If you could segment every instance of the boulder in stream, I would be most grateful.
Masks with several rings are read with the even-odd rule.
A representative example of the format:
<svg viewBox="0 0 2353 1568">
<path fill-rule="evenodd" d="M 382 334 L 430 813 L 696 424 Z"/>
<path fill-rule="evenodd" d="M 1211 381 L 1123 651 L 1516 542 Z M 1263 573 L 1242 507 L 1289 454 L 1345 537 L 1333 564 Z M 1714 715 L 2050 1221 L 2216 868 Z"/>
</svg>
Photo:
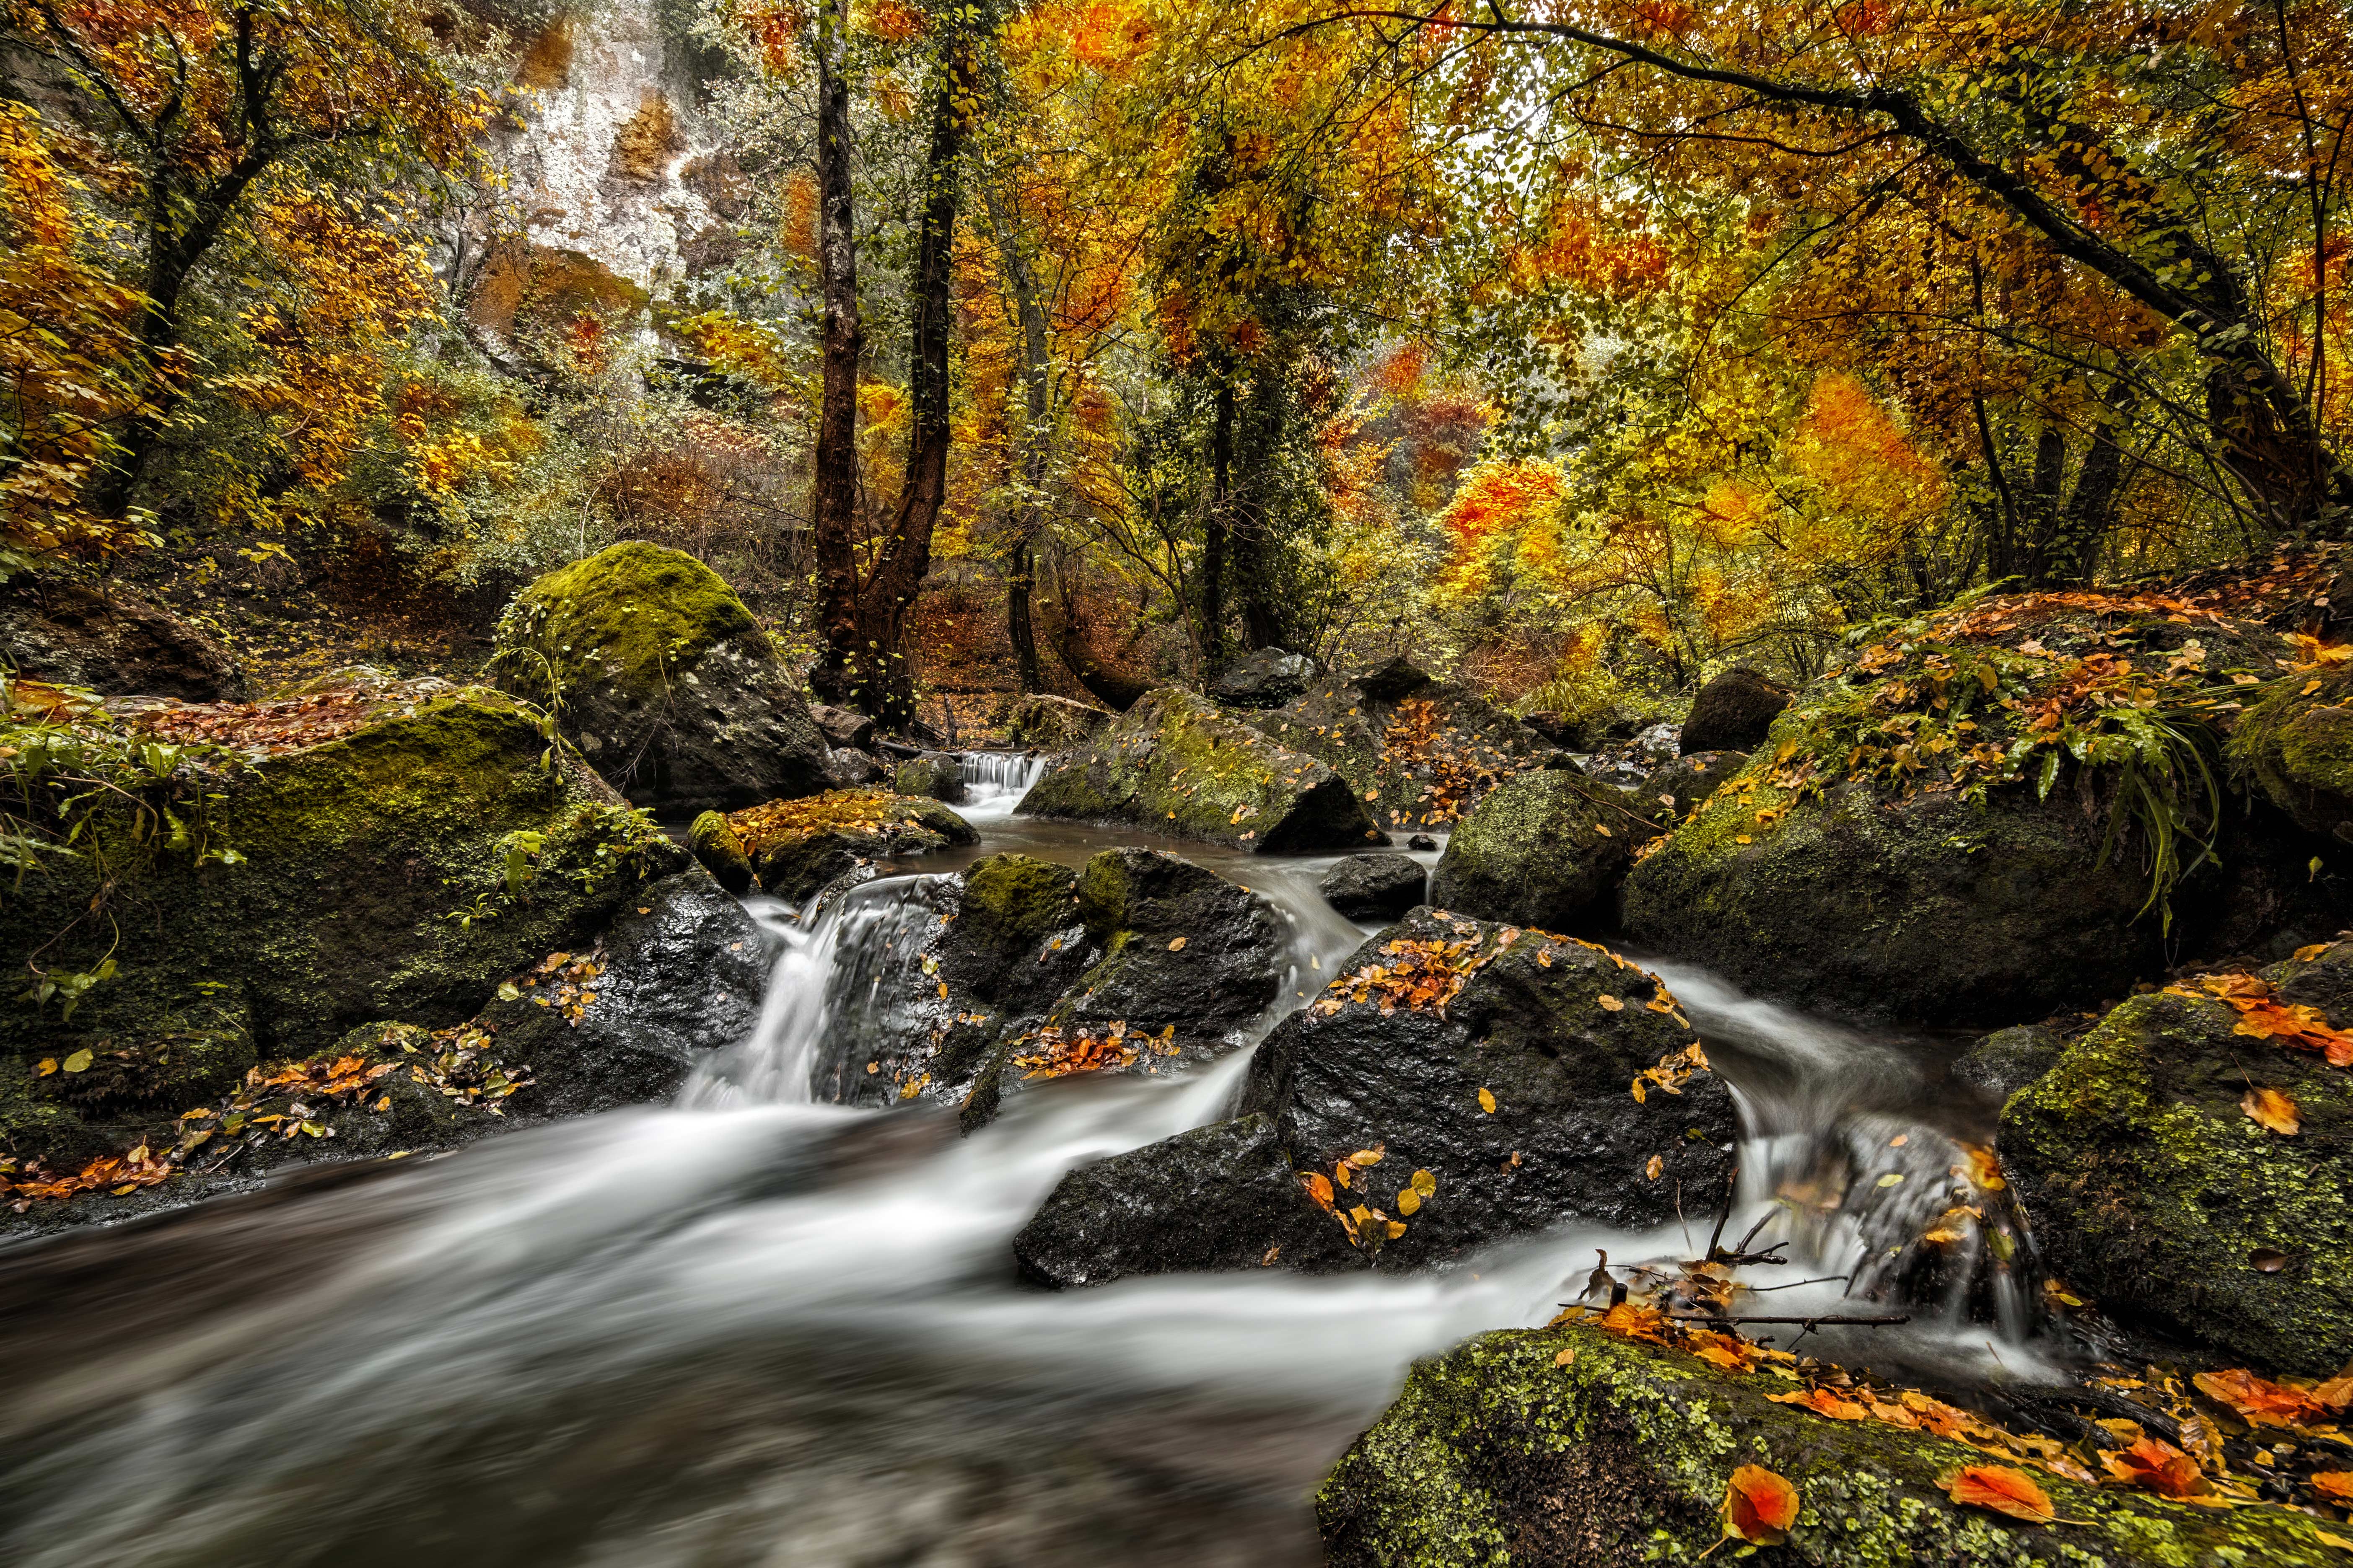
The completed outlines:
<svg viewBox="0 0 2353 1568">
<path fill-rule="evenodd" d="M 2075 759 L 2122 756 L 2159 729 L 2125 727 L 2135 702 L 2186 701 L 2225 675 L 2270 676 L 2291 645 L 2264 627 L 2213 616 L 2192 624 L 2175 601 L 2099 595 L 1997 596 L 1907 623 L 1805 689 L 1741 772 L 1634 868 L 1626 883 L 1622 921 L 1635 940 L 1802 1003 L 1947 1022 L 2002 1023 L 2088 997 L 2115 996 L 2166 965 L 2162 894 L 2175 914 L 2170 942 L 2193 952 L 2209 940 L 2252 947 L 2296 917 L 2304 890 L 2261 871 L 2263 856 L 2232 847 L 2227 877 L 2183 848 L 2184 881 L 2168 889 L 2151 880 L 2158 859 L 2120 768 Z M 2179 770 L 2179 797 L 2193 813 L 2206 809 L 2197 758 L 2155 741 L 2142 768 Z"/>
<path fill-rule="evenodd" d="M 1228 663 L 1208 684 L 1208 695 L 1223 706 L 1252 709 L 1277 709 L 1303 694 L 1320 672 L 1314 659 L 1278 647 L 1257 649 Z"/>
<path fill-rule="evenodd" d="M 2017 1026 L 1990 1034 L 1954 1062 L 1949 1072 L 1954 1079 L 2003 1100 L 2050 1071 L 2065 1049 L 2066 1040 L 2058 1031 L 2045 1025 Z"/>
<path fill-rule="evenodd" d="M 1515 775 L 1487 795 L 1452 833 L 1430 884 L 1432 903 L 1477 917 L 1565 931 L 1593 923 L 1631 864 L 1632 846 L 1649 828 L 1641 803 L 1621 791 L 1568 769 L 1540 769 Z"/>
<path fill-rule="evenodd" d="M 1353 848 L 1387 841 L 1345 778 L 1323 763 L 1222 713 L 1203 698 L 1174 687 L 1151 691 L 1092 742 L 1059 759 L 1028 793 L 1018 808 L 1024 816 L 1099 822 L 1122 822 L 1179 837 L 1277 853 Z"/>
<path fill-rule="evenodd" d="M 828 744 L 766 634 L 723 579 L 691 554 L 642 542 L 626 542 L 546 574 L 524 588 L 501 618 L 494 665 L 501 685 L 546 705 L 590 762 L 633 801 L 668 811 L 728 810 L 822 789 L 828 781 Z"/>
<path fill-rule="evenodd" d="M 959 759 L 946 754 L 928 753 L 901 763 L 895 773 L 893 789 L 902 795 L 926 797 L 951 805 L 963 804 L 967 793 Z"/>
<path fill-rule="evenodd" d="M 1429 877 L 1421 863 L 1404 854 L 1370 853 L 1346 857 L 1325 872 L 1318 882 L 1319 891 L 1338 913 L 1354 921 L 1394 921 L 1424 901 Z"/>
<path fill-rule="evenodd" d="M 862 864 L 976 842 L 977 835 L 969 824 L 935 800 L 903 795 L 879 789 L 841 789 L 809 796 L 771 802 L 728 814 L 716 824 L 699 817 L 691 834 L 697 856 L 723 882 L 740 877 L 734 856 L 747 859 L 763 890 L 795 905 L 806 901 L 828 883 Z"/>
<path fill-rule="evenodd" d="M 2116 1313 L 2158 1321 L 2177 1334 L 2219 1345 L 2232 1355 L 2295 1373 L 2327 1373 L 2353 1359 L 2353 1076 L 2331 1060 L 2353 1063 L 2343 975 L 2353 967 L 2353 943 L 2337 943 L 2311 959 L 2133 997 L 2066 1047 L 2049 1071 L 2011 1097 L 2003 1112 L 1999 1149 L 2051 1270 Z"/>
<path fill-rule="evenodd" d="M 1696 693 L 1678 736 L 1679 752 L 1751 750 L 1765 739 L 1774 719 L 1791 703 L 1791 691 L 1752 668 L 1736 666 L 1706 681 Z"/>
<path fill-rule="evenodd" d="M 1281 709 L 1243 712 L 1240 716 L 1282 745 L 1314 757 L 1342 776 L 1381 826 L 1406 831 L 1448 826 L 1467 812 L 1503 780 L 1557 757 L 1556 749 L 1520 721 L 1459 685 L 1439 680 L 1401 658 L 1351 679 L 1322 679 Z"/>
<path fill-rule="evenodd" d="M 2281 1507 L 2191 1508 L 2132 1488 L 2094 1487 L 2038 1474 L 2059 1518 L 2035 1526 L 1951 1502 L 1938 1478 L 1996 1459 L 1963 1444 L 1877 1420 L 1832 1421 L 1772 1397 L 1803 1392 L 1778 1372 L 1725 1373 L 1683 1352 L 1567 1326 L 1483 1334 L 1414 1368 L 1398 1402 L 1349 1449 L 1317 1494 L 1317 1512 L 1330 1568 L 1457 1568 L 1468 1563 L 1601 1568 L 1644 1562 L 1691 1563 L 1718 1547 L 1728 1482 L 1736 1468 L 1754 1465 L 1784 1479 L 1796 1491 L 1799 1509 L 1783 1543 L 1765 1548 L 1758 1560 L 1796 1568 L 1885 1568 L 1930 1563 L 2008 1568 L 2058 1563 L 2118 1568 L 2240 1563 L 2319 1568 L 2337 1561 L 2325 1521 Z"/>
</svg>

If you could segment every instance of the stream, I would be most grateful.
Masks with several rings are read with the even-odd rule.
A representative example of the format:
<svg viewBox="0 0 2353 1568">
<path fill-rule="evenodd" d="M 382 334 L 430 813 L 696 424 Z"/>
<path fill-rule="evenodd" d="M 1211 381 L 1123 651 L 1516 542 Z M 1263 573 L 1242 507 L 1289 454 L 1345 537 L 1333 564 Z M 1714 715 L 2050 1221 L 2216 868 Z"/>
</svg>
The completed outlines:
<svg viewBox="0 0 2353 1568">
<path fill-rule="evenodd" d="M 1489 1329 L 1542 1323 L 1579 1289 L 1599 1247 L 1615 1261 L 1689 1258 L 1706 1246 L 1715 1194 L 1687 1194 L 1685 1223 L 1643 1237 L 1573 1226 L 1425 1277 L 1264 1273 L 1136 1279 L 1060 1296 L 1025 1288 L 1014 1276 L 1008 1241 L 1058 1180 L 1075 1165 L 1229 1115 L 1247 1050 L 1189 1076 L 1051 1082 L 1008 1098 L 1003 1116 L 968 1139 L 934 1110 L 882 1113 L 812 1102 L 810 1078 L 824 1044 L 889 975 L 892 941 L 915 878 L 1008 849 L 1075 863 L 1106 846 L 1168 847 L 1266 895 L 1290 929 L 1293 981 L 1280 1010 L 1300 1005 L 1369 931 L 1337 916 L 1314 890 L 1334 857 L 1263 858 L 1011 816 L 1029 777 L 1017 759 L 972 757 L 961 810 L 982 834 L 978 846 L 867 884 L 803 922 L 774 900 L 748 900 L 775 944 L 763 1019 L 752 1038 L 712 1055 L 674 1103 L 518 1131 L 441 1158 L 312 1171 L 170 1221 L 35 1244 L 0 1257 L 0 1558 L 23 1566 L 454 1563 L 1013 1567 L 1315 1563 L 1311 1496 L 1318 1479 L 1392 1397 L 1412 1359 Z M 1745 996 L 1701 969 L 1646 959 L 1683 1005 L 1742 1103 L 1743 1184 L 1725 1240 L 1787 1241 L 1789 1267 L 1749 1271 L 1753 1284 L 1860 1273 L 1862 1283 L 1900 1280 L 1912 1323 L 1875 1333 L 1823 1329 L 1805 1347 L 1813 1354 L 1942 1381 L 2057 1379 L 2063 1352 L 2034 1334 L 2031 1304 L 1961 1264 L 1923 1276 L 1904 1245 L 1947 1203 L 1947 1176 L 1960 1142 L 1989 1142 L 1995 1108 L 1947 1081 L 1957 1041 L 1861 1030 Z M 1848 1286 L 1832 1279 L 1752 1299 L 1788 1315 L 1838 1310 Z"/>
</svg>

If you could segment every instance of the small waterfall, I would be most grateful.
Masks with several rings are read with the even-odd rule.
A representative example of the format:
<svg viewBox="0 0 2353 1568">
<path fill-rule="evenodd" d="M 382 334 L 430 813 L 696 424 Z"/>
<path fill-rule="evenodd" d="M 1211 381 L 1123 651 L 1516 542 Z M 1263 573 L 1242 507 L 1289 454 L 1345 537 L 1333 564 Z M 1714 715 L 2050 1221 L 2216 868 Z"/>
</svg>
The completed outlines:
<svg viewBox="0 0 2353 1568">
<path fill-rule="evenodd" d="M 714 1110 L 762 1104 L 802 1104 L 841 1100 L 839 1092 L 818 1093 L 816 1080 L 828 1061 L 828 1043 L 859 1039 L 873 1032 L 877 1011 L 902 1001 L 885 989 L 884 981 L 910 973 L 913 951 L 938 924 L 937 900 L 953 879 L 934 876 L 882 878 L 811 902 L 797 920 L 783 918 L 786 907 L 768 900 L 756 910 L 783 945 L 752 1036 L 699 1065 L 676 1101 L 682 1110 Z"/>
<path fill-rule="evenodd" d="M 970 820 L 997 820 L 1011 816 L 1026 794 L 1045 770 L 1050 759 L 1046 753 L 1025 754 L 986 752 L 964 752 L 959 756 L 960 773 L 966 790 L 966 800 L 958 812 Z"/>
</svg>

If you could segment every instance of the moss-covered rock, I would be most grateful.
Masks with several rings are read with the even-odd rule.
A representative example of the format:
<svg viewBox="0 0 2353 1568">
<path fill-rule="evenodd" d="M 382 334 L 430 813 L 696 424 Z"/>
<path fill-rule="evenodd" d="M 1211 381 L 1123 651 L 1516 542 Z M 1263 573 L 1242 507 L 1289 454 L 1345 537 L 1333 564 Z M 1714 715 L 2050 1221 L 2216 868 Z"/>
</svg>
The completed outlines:
<svg viewBox="0 0 2353 1568">
<path fill-rule="evenodd" d="M 1736 666 L 1709 679 L 1696 693 L 1678 735 L 1678 751 L 1683 753 L 1719 751 L 1748 751 L 1764 739 L 1774 719 L 1790 704 L 1791 691 L 1752 668 Z"/>
<path fill-rule="evenodd" d="M 1621 791 L 1567 769 L 1542 769 L 1517 774 L 1490 792 L 1455 829 L 1430 879 L 1430 901 L 1475 917 L 1564 931 L 1579 930 L 1608 914 L 1611 896 L 1631 862 L 1631 845 L 1650 829 L 1640 805 Z"/>
<path fill-rule="evenodd" d="M 1346 780 L 1377 824 L 1401 832 L 1446 827 L 1466 814 L 1503 780 L 1543 764 L 1556 753 L 1551 743 L 1513 717 L 1457 684 L 1438 680 L 1401 658 L 1349 680 L 1315 680 L 1303 695 L 1279 710 L 1240 715 L 1280 743 L 1322 761 Z"/>
<path fill-rule="evenodd" d="M 965 820 L 935 800 L 898 795 L 881 789 L 846 789 L 774 802 L 732 813 L 723 820 L 765 891 L 794 903 L 805 902 L 835 879 L 860 866 L 976 842 L 978 835 Z M 724 861 L 725 847 L 715 824 L 703 829 L 702 842 L 711 846 L 712 858 Z"/>
<path fill-rule="evenodd" d="M 967 793 L 958 758 L 934 753 L 906 760 L 895 771 L 893 787 L 899 795 L 931 798 L 952 805 L 964 803 Z"/>
<path fill-rule="evenodd" d="M 828 781 L 828 746 L 768 638 L 724 581 L 691 555 L 649 543 L 628 541 L 541 577 L 518 595 L 500 622 L 495 666 L 501 685 L 549 704 L 589 762 L 634 801 L 665 810 L 731 809 L 821 789 Z"/>
<path fill-rule="evenodd" d="M 2069 1563 L 2077 1567 L 2317 1568 L 2340 1561 L 2316 1518 L 2274 1507 L 2206 1510 L 2168 1502 L 2142 1490 L 2087 1487 L 2041 1476 L 2062 1522 L 2038 1527 L 1950 1502 L 1936 1479 L 1959 1467 L 1988 1462 L 1974 1448 L 1875 1421 L 1832 1422 L 1768 1399 L 1795 1386 L 1774 1373 L 1726 1374 L 1683 1352 L 1614 1338 L 1588 1328 L 1484 1334 L 1415 1368 L 1397 1403 L 1347 1452 L 1317 1495 L 1318 1516 L 1331 1568 L 1601 1568 L 1638 1563 L 1691 1563 L 1716 1544 L 1728 1478 L 1744 1464 L 1770 1469 L 1795 1487 L 1800 1511 L 1785 1544 L 1760 1552 L 1757 1561 L 1843 1568 Z"/>
<path fill-rule="evenodd" d="M 698 816 L 689 828 L 688 844 L 691 852 L 725 889 L 739 895 L 750 892 L 756 884 L 756 875 L 745 847 L 725 814 L 710 810 Z"/>
<path fill-rule="evenodd" d="M 2213 614 L 2193 622 L 2189 602 L 2163 596 L 2078 594 L 1988 598 L 1902 624 L 1801 692 L 1745 767 L 1633 869 L 1625 886 L 1624 925 L 1641 942 L 1707 963 L 1744 983 L 1813 1002 L 1952 1022 L 2006 1022 L 2120 991 L 2165 964 L 2168 908 L 2175 947 L 2253 946 L 2297 921 L 2309 892 L 2278 875 L 2279 849 L 2234 806 L 2216 820 L 2203 784 L 2232 709 L 2224 679 L 2270 676 L 2291 645 L 2262 626 Z M 2200 847 L 2219 833 L 2230 837 L 2219 871 Z"/>
<path fill-rule="evenodd" d="M 2010 1099 L 2003 1113 L 1999 1148 L 2051 1269 L 2118 1314 L 2158 1321 L 2173 1331 L 2278 1369 L 2326 1373 L 2353 1357 L 2353 1077 L 2314 1052 L 2234 1032 L 2242 1015 L 2222 998 L 2165 992 L 2133 997 L 2061 1054 L 2053 1068 Z M 2292 1137 L 2264 1129 L 2241 1109 L 2250 1088 L 2275 1089 L 2296 1101 L 2302 1128 Z M 2321 966 L 2293 963 L 2274 973 L 2285 984 Z"/>
<path fill-rule="evenodd" d="M 1274 853 L 1358 847 L 1386 841 L 1345 777 L 1315 759 L 1226 715 L 1195 693 L 1167 687 L 1149 693 L 1090 743 L 1067 754 L 1030 789 L 1018 808 L 1026 816 L 1103 822 L 1126 822 L 1157 832 Z"/>
<path fill-rule="evenodd" d="M 456 1024 L 480 1010 L 501 978 L 598 931 L 648 879 L 679 869 L 685 858 L 545 731 L 538 712 L 495 691 L 429 685 L 378 687 L 327 710 L 299 702 L 177 712 L 247 752 L 252 762 L 209 776 L 213 799 L 185 850 L 132 842 L 125 816 L 97 818 L 72 857 L 52 856 L 22 881 L 0 913 L 0 940 L 25 963 L 54 975 L 113 970 L 66 1013 L 62 999 L 0 1007 L 0 1124 L 18 1152 L 57 1165 L 128 1143 L 260 1061 L 309 1056 L 363 1021 L 396 1017 L 432 1028 Z M 37 1059 L 69 1062 L 87 1049 L 90 1068 L 37 1076 Z M 324 710 L 339 716 L 321 731 L 289 730 Z"/>
<path fill-rule="evenodd" d="M 2353 842 L 2353 668 L 2339 664 L 2302 679 L 2280 682 L 2247 711 L 2232 735 L 2232 757 L 2252 775 L 2266 798 L 2307 832 L 2324 836 L 2341 845 Z"/>
</svg>

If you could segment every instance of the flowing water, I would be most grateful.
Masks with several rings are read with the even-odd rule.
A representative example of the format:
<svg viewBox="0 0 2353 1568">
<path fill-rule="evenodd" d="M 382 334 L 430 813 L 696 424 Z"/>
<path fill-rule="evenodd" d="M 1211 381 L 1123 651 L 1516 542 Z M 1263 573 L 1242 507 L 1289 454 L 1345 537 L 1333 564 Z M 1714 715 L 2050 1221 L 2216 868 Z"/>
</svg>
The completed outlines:
<svg viewBox="0 0 2353 1568">
<path fill-rule="evenodd" d="M 811 1063 L 886 984 L 929 877 L 1005 847 L 1072 861 L 1115 842 L 1169 847 L 1264 893 L 1290 923 L 1295 1006 L 1364 935 L 1314 892 L 1330 857 L 1277 860 L 1008 816 L 1028 780 L 1018 759 L 966 761 L 978 848 L 868 884 L 803 917 L 754 899 L 777 957 L 756 1034 L 706 1063 L 676 1103 L 514 1132 L 446 1158 L 327 1172 L 141 1228 L 79 1235 L 1 1256 L 0 1559 L 31 1568 L 118 1564 L 411 1564 L 429 1553 L 463 1564 L 1187 1565 L 1312 1563 L 1317 1555 L 1309 1496 L 1318 1477 L 1394 1394 L 1409 1361 L 1481 1330 L 1542 1322 L 1580 1285 L 1599 1247 L 1618 1261 L 1689 1257 L 1705 1245 L 1713 1196 L 1692 1194 L 1686 1224 L 1636 1237 L 1571 1226 L 1436 1276 L 1306 1279 L 1281 1273 L 1162 1278 L 1050 1296 L 1015 1280 L 1008 1240 L 1066 1170 L 1229 1114 L 1249 1052 L 1176 1079 L 1061 1080 L 1011 1098 L 997 1122 L 961 1139 L 944 1111 L 865 1112 L 811 1101 Z M 1750 1134 L 1726 1240 L 1786 1241 L 1789 1266 L 1748 1270 L 1757 1284 L 1847 1276 L 1907 1290 L 1915 1321 L 1872 1338 L 1823 1330 L 1817 1352 L 1951 1377 L 2052 1375 L 2019 1300 L 1987 1285 L 1974 1237 L 1933 1278 L 1885 1256 L 1950 1202 L 1951 1170 L 1989 1131 L 1990 1110 L 1942 1082 L 1949 1044 L 1844 1028 L 1744 996 L 1688 965 L 1657 964 L 1738 1090 Z M 1750 1300 L 1790 1315 L 1841 1310 L 1848 1282 L 1832 1278 Z"/>
</svg>

